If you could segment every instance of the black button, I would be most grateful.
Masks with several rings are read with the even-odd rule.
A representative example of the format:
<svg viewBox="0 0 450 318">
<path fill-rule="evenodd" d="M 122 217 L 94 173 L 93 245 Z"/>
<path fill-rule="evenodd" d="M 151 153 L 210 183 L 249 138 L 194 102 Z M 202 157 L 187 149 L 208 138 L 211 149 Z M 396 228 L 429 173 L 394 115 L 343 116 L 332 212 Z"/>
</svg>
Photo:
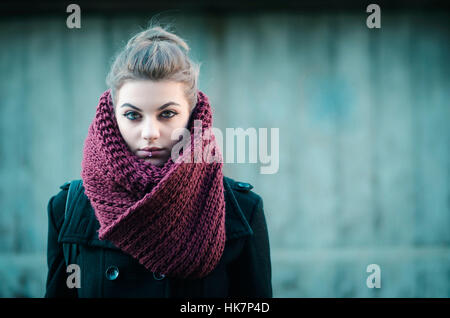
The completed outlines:
<svg viewBox="0 0 450 318">
<path fill-rule="evenodd" d="M 105 273 L 107 279 L 112 281 L 113 280 L 117 279 L 119 275 L 119 270 L 116 265 L 115 267 L 114 265 L 108 267 Z"/>
<path fill-rule="evenodd" d="M 165 275 L 161 273 L 154 272 L 153 275 L 154 279 L 157 280 L 163 280 L 165 277 Z"/>
</svg>

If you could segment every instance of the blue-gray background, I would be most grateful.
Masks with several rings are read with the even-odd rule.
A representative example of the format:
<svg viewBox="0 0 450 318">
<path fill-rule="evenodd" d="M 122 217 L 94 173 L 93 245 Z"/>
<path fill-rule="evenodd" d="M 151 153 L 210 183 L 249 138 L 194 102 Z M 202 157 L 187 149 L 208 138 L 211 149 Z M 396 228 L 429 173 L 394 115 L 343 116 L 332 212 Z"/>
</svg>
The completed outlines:
<svg viewBox="0 0 450 318">
<path fill-rule="evenodd" d="M 450 297 L 450 136 L 448 12 L 432 11 L 382 10 L 381 30 L 367 29 L 365 6 L 361 10 L 341 11 L 249 11 L 215 14 L 204 12 L 176 12 L 164 15 L 191 47 L 193 59 L 202 62 L 199 88 L 209 96 L 214 110 L 214 126 L 220 128 L 280 128 L 280 165 L 277 174 L 265 175 L 259 174 L 260 164 L 225 164 L 225 175 L 254 184 L 254 190 L 263 197 L 271 242 L 274 297 Z M 67 29 L 66 13 L 2 16 L 0 25 L 0 297 L 43 297 L 46 274 L 47 201 L 65 181 L 79 177 L 83 143 L 100 95 L 106 88 L 104 81 L 112 57 L 129 37 L 146 25 L 154 11 L 125 14 L 82 14 L 81 29 Z M 377 263 L 381 269 L 381 289 L 369 289 L 366 285 L 366 266 Z"/>
</svg>

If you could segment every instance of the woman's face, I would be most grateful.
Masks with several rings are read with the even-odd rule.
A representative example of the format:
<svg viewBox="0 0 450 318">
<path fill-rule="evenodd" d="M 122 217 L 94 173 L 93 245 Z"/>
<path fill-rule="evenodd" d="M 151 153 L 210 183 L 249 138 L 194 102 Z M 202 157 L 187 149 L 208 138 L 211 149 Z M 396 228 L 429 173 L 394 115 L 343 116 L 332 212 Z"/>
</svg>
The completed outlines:
<svg viewBox="0 0 450 318">
<path fill-rule="evenodd" d="M 179 140 L 171 140 L 171 135 L 174 130 L 178 128 L 187 128 L 188 123 L 191 111 L 183 90 L 185 84 L 173 81 L 162 81 L 141 80 L 137 81 L 126 81 L 118 91 L 115 109 L 115 114 L 120 131 L 130 150 L 139 157 L 157 166 L 163 166 L 170 157 L 172 148 Z M 159 151 L 150 151 L 152 147 L 162 149 Z"/>
</svg>

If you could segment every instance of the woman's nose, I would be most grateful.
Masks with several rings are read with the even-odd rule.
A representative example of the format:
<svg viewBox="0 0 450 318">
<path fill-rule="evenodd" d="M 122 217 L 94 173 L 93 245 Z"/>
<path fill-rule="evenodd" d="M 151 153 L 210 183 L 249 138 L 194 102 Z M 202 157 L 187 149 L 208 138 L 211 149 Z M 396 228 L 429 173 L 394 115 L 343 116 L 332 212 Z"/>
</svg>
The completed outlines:
<svg viewBox="0 0 450 318">
<path fill-rule="evenodd" d="M 157 139 L 161 136 L 160 135 L 158 124 L 151 120 L 150 120 L 146 122 L 145 121 L 142 131 L 142 138 L 148 140 Z"/>
</svg>

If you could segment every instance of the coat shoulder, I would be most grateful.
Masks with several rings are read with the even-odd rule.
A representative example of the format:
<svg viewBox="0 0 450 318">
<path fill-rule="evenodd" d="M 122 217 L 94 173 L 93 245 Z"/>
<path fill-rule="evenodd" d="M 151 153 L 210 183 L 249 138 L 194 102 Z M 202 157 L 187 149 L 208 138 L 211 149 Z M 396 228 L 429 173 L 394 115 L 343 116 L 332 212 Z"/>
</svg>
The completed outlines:
<svg viewBox="0 0 450 318">
<path fill-rule="evenodd" d="M 262 200 L 261 196 L 254 191 L 254 186 L 251 184 L 247 182 L 243 181 L 238 181 L 232 178 L 224 176 L 224 181 L 228 182 L 228 183 L 233 191 L 234 194 L 240 198 L 256 203 L 261 200 Z"/>
<path fill-rule="evenodd" d="M 64 223 L 65 209 L 66 201 L 70 182 L 67 182 L 59 187 L 60 191 L 56 194 L 50 198 L 48 205 L 48 211 L 49 215 L 57 227 L 57 228 L 61 228 L 63 221 Z"/>
<path fill-rule="evenodd" d="M 254 191 L 254 186 L 248 182 L 242 181 L 238 181 L 229 177 L 224 177 L 224 181 L 229 184 L 237 201 L 243 212 L 247 220 L 250 221 L 252 218 L 253 213 L 255 209 L 262 201 L 261 196 Z"/>
</svg>

